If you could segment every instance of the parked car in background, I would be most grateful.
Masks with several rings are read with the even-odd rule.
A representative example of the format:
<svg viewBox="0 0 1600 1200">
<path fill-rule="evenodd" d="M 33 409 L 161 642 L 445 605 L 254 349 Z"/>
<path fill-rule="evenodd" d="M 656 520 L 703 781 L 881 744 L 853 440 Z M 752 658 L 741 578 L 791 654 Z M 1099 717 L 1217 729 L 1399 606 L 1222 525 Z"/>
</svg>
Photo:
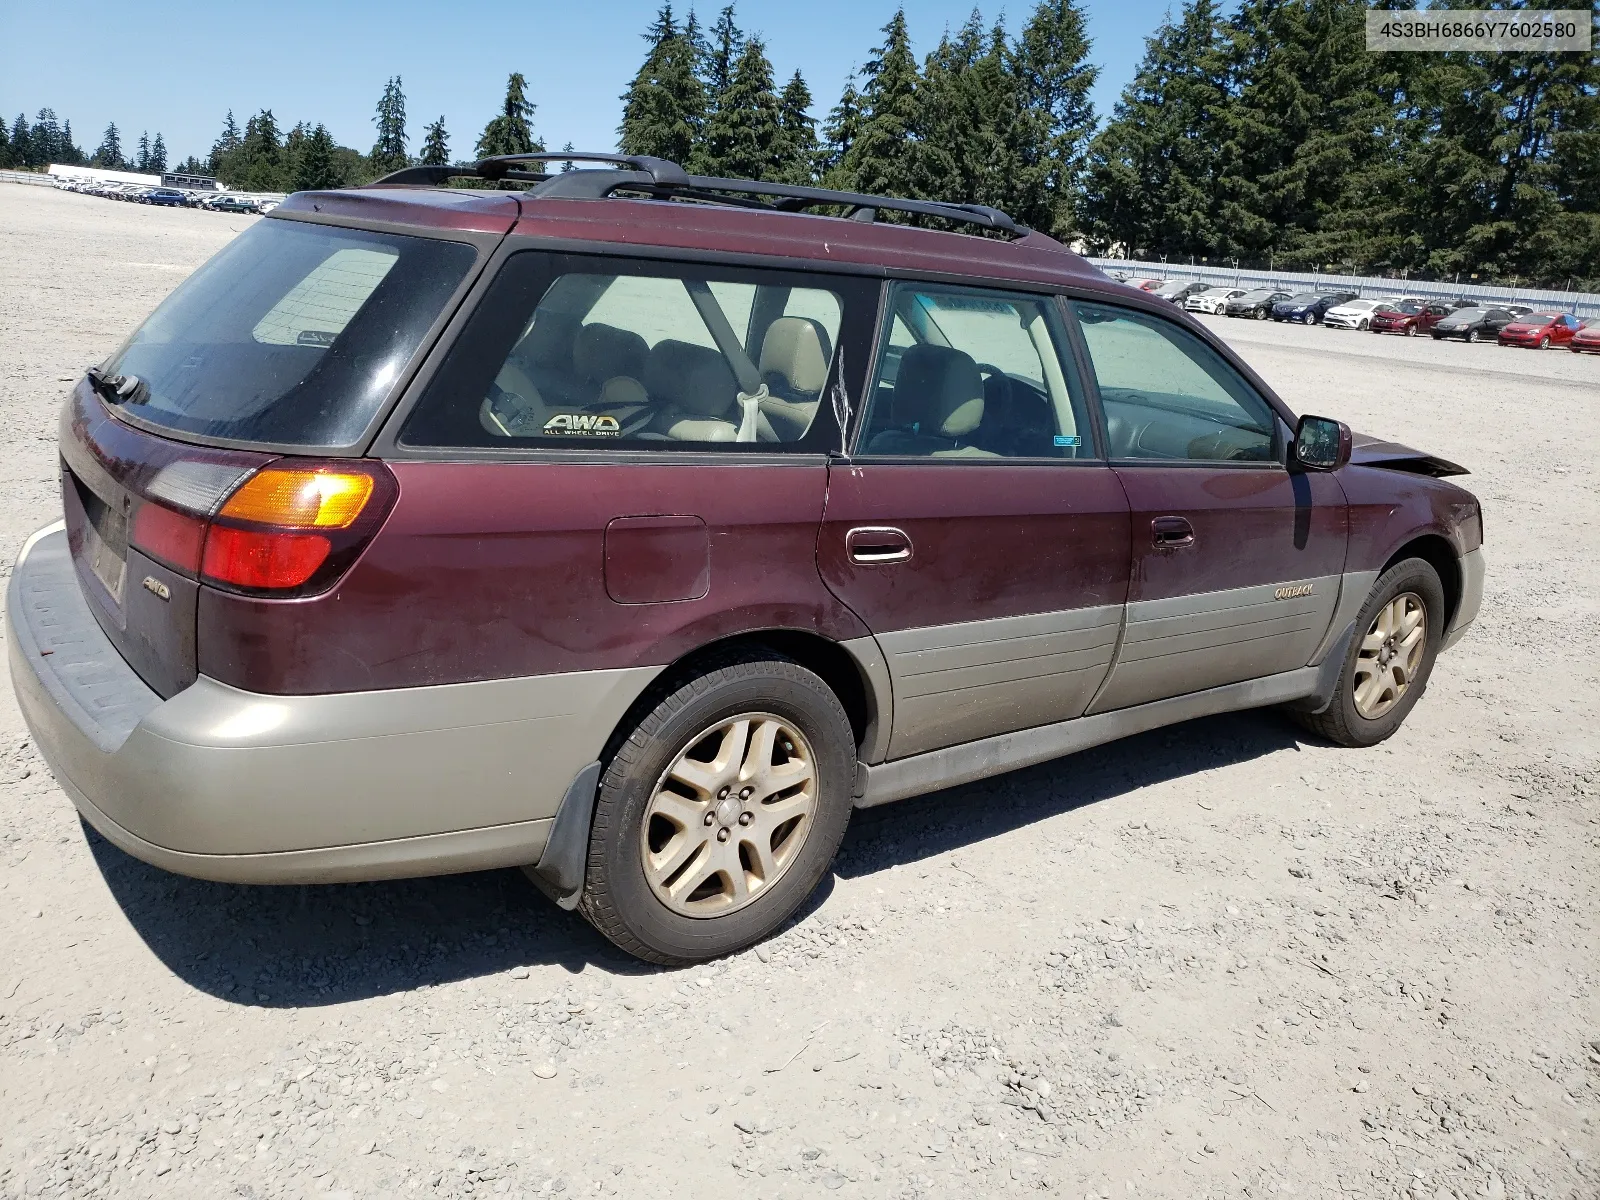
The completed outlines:
<svg viewBox="0 0 1600 1200">
<path fill-rule="evenodd" d="M 1289 293 L 1271 288 L 1254 289 L 1225 303 L 1223 310 L 1228 317 L 1252 317 L 1259 320 L 1265 320 L 1271 316 L 1274 305 L 1289 299 Z"/>
<path fill-rule="evenodd" d="M 1569 349 L 1575 353 L 1600 353 L 1600 318 L 1593 318 L 1581 324 L 1569 344 Z"/>
<path fill-rule="evenodd" d="M 1458 309 L 1439 321 L 1430 332 L 1435 340 L 1458 337 L 1469 344 L 1484 338 L 1496 337 L 1503 328 L 1514 320 L 1513 315 L 1501 308 L 1483 308 L 1474 307 Z"/>
<path fill-rule="evenodd" d="M 1570 313 L 1552 312 L 1512 313 L 1514 319 L 1499 330 L 1498 344 L 1540 349 L 1566 345 L 1572 341 L 1580 326 L 1578 319 Z"/>
<path fill-rule="evenodd" d="M 1324 327 L 1352 329 L 1363 331 L 1367 330 L 1375 313 L 1381 311 L 1393 311 L 1395 306 L 1385 301 L 1357 298 L 1333 307 L 1327 310 L 1323 317 Z"/>
<path fill-rule="evenodd" d="M 213 201 L 209 207 L 214 211 L 229 213 L 248 213 L 253 214 L 258 211 L 256 202 L 243 197 L 232 195 L 225 195 Z"/>
<path fill-rule="evenodd" d="M 1272 318 L 1276 321 L 1296 321 L 1308 324 L 1319 323 L 1329 309 L 1357 298 L 1357 292 L 1300 293 L 1272 306 Z"/>
<path fill-rule="evenodd" d="M 1164 283 L 1165 279 L 1135 276 L 1130 276 L 1121 281 L 1127 286 L 1136 290 L 1148 290 Z"/>
<path fill-rule="evenodd" d="M 267 199 L 257 202 L 257 210 L 260 214 L 265 215 L 271 212 L 278 207 L 281 202 L 273 199 Z"/>
<path fill-rule="evenodd" d="M 1152 290 L 1151 294 L 1181 306 L 1187 298 L 1207 290 L 1208 285 L 1202 282 L 1171 280 Z"/>
<path fill-rule="evenodd" d="M 166 206 L 183 206 L 185 202 L 183 193 L 174 189 L 164 188 L 158 188 L 150 191 L 144 198 L 144 203 Z"/>
<path fill-rule="evenodd" d="M 1446 305 L 1437 302 L 1427 303 L 1405 301 L 1386 311 L 1375 311 L 1370 318 L 1370 330 L 1375 333 L 1397 333 L 1414 337 L 1418 332 L 1429 331 L 1452 311 Z"/>
<path fill-rule="evenodd" d="M 1225 306 L 1230 301 L 1248 294 L 1243 288 L 1212 287 L 1201 292 L 1190 295 L 1183 302 L 1183 307 L 1188 311 L 1215 314 L 1222 312 Z"/>
<path fill-rule="evenodd" d="M 729 955 L 782 929 L 828 873 L 853 811 L 972 781 L 1181 720 L 1275 704 L 1336 745 L 1369 748 L 1392 736 L 1430 687 L 1431 668 L 1478 615 L 1484 574 L 1481 510 L 1454 463 L 1292 409 L 1225 343 L 1172 306 L 1115 284 L 1047 235 L 1024 232 L 995 210 L 920 204 L 966 234 L 783 211 L 770 202 L 892 211 L 907 201 L 689 175 L 673 162 L 633 156 L 620 169 L 559 172 L 523 192 L 443 190 L 426 167 L 394 173 L 378 188 L 296 194 L 181 283 L 147 323 L 70 389 L 59 426 L 61 518 L 26 540 L 8 581 L 5 637 L 10 680 L 38 751 L 84 820 L 125 852 L 170 871 L 235 883 L 328 883 L 519 866 L 628 953 L 667 966 Z M 570 152 L 490 158 L 458 172 L 487 180 Z M 1405 751 L 1366 765 L 1404 785 Z M 572 241 L 574 199 L 593 221 L 579 254 Z"/>
</svg>

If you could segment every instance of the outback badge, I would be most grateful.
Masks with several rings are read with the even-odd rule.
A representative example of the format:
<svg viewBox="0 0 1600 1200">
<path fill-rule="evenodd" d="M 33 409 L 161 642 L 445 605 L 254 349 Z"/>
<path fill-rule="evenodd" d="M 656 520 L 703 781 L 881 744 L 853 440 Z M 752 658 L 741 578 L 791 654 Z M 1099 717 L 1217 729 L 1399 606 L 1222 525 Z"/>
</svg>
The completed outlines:
<svg viewBox="0 0 1600 1200">
<path fill-rule="evenodd" d="M 164 583 L 148 575 L 142 581 L 142 586 L 163 601 L 170 601 L 171 595 L 170 588 Z"/>
<path fill-rule="evenodd" d="M 1289 586 L 1279 587 L 1274 591 L 1274 598 L 1280 600 L 1301 597 L 1312 593 L 1314 584 L 1301 584 Z"/>
</svg>

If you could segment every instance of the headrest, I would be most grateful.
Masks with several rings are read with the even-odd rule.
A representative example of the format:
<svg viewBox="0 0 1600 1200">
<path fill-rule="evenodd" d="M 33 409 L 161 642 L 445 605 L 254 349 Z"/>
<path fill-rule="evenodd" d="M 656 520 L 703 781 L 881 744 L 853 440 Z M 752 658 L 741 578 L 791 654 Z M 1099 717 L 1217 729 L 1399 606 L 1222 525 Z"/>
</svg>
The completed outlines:
<svg viewBox="0 0 1600 1200">
<path fill-rule="evenodd" d="M 984 394 L 981 374 L 971 356 L 955 349 L 920 343 L 907 349 L 901 359 L 894 390 L 894 422 L 902 427 L 916 424 L 920 434 L 956 438 L 971 433 L 981 422 L 984 410 Z"/>
<path fill-rule="evenodd" d="M 666 338 L 651 349 L 644 370 L 643 382 L 652 399 L 659 403 L 668 404 L 685 413 L 705 417 L 725 417 L 734 406 L 738 388 L 735 376 L 720 353 L 713 349 Z"/>
<path fill-rule="evenodd" d="M 803 393 L 819 396 L 826 381 L 830 352 L 828 334 L 819 321 L 803 317 L 785 316 L 773 320 L 763 340 L 758 370 L 765 381 L 774 382 L 768 376 L 776 376 L 778 384 Z"/>
<path fill-rule="evenodd" d="M 544 311 L 537 314 L 532 327 L 523 340 L 523 356 L 530 366 L 543 369 L 571 373 L 573 369 L 574 353 L 579 327 L 578 318 L 568 313 Z"/>
<path fill-rule="evenodd" d="M 649 345 L 638 333 L 599 323 L 590 323 L 582 326 L 578 333 L 574 354 L 574 366 L 578 375 L 588 381 L 597 384 L 617 376 L 641 377 L 649 354 Z"/>
</svg>

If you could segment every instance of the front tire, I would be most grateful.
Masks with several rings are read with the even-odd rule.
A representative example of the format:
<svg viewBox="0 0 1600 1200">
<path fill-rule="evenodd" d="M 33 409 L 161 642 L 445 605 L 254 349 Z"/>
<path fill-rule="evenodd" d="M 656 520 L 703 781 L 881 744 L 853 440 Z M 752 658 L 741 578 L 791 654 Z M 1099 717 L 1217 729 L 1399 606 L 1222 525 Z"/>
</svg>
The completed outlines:
<svg viewBox="0 0 1600 1200">
<path fill-rule="evenodd" d="M 1420 559 L 1405 559 L 1378 578 L 1355 623 L 1355 633 L 1345 655 L 1337 690 L 1330 706 L 1321 713 L 1292 713 L 1299 724 L 1338 745 L 1355 748 L 1375 745 L 1393 735 L 1424 692 L 1442 640 L 1445 615 L 1444 591 L 1434 567 Z"/>
<path fill-rule="evenodd" d="M 1255 314 L 1257 320 L 1264 320 L 1268 319 L 1270 315 L 1268 311 L 1264 309 L 1257 309 Z"/>
<path fill-rule="evenodd" d="M 666 966 L 690 965 L 742 950 L 776 931 L 812 893 L 828 869 L 851 817 L 856 748 L 849 720 L 837 696 L 820 677 L 792 660 L 756 648 L 714 660 L 699 673 L 662 688 L 652 709 L 636 723 L 608 762 L 599 786 L 580 910 L 613 944 L 641 959 Z"/>
<path fill-rule="evenodd" d="M 1551 343 L 1551 338 L 1547 335 L 1543 335 L 1540 340 L 1537 349 L 1544 350 L 1548 349 Z"/>
<path fill-rule="evenodd" d="M 1463 336 L 1464 343 L 1473 344 L 1478 340 L 1478 335 L 1476 330 L 1469 329 Z"/>
<path fill-rule="evenodd" d="M 1416 336 L 1417 332 L 1417 326 L 1414 324 L 1410 324 L 1405 327 L 1405 336 L 1410 337 Z"/>
</svg>

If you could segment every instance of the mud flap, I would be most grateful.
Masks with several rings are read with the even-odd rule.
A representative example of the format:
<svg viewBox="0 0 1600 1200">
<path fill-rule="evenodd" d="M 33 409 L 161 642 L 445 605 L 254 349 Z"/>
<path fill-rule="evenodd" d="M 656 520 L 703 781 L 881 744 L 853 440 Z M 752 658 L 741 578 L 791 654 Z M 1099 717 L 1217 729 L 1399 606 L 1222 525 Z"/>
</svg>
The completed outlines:
<svg viewBox="0 0 1600 1200">
<path fill-rule="evenodd" d="M 571 782 L 558 809 L 547 843 L 537 864 L 525 870 L 530 879 L 564 910 L 570 911 L 577 906 L 585 882 L 589 839 L 602 765 L 597 761 L 584 766 Z"/>
</svg>

